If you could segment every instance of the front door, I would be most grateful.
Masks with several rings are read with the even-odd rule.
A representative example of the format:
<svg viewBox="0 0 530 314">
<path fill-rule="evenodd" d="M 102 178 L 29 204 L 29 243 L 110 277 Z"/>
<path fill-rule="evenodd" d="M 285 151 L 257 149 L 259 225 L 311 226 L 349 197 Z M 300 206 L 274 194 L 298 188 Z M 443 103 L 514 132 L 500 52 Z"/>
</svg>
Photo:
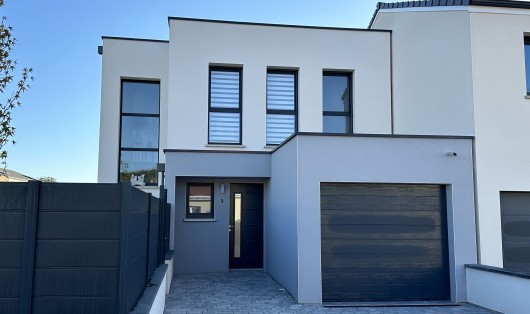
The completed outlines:
<svg viewBox="0 0 530 314">
<path fill-rule="evenodd" d="M 263 185 L 259 184 L 231 184 L 230 188 L 231 198 L 230 224 L 229 228 L 230 236 L 230 257 L 229 264 L 230 268 L 263 268 Z"/>
</svg>

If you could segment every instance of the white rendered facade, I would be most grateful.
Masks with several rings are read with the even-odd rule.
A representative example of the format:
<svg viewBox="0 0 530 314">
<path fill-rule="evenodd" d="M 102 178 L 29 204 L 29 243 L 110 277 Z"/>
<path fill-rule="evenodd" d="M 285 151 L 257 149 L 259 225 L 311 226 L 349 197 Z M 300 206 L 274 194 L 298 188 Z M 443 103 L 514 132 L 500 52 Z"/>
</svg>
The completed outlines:
<svg viewBox="0 0 530 314">
<path fill-rule="evenodd" d="M 530 10 L 471 6 L 467 5 L 385 9 L 377 10 L 370 30 L 315 28 L 169 18 L 170 36 L 168 42 L 104 37 L 103 42 L 102 106 L 98 182 L 118 181 L 120 122 L 120 83 L 124 78 L 160 81 L 159 163 L 166 163 L 166 186 L 175 219 L 170 244 L 176 250 L 175 272 L 228 271 L 228 232 L 230 204 L 221 191 L 232 183 L 259 183 L 264 185 L 264 268 L 301 303 L 322 303 L 322 291 L 318 184 L 324 182 L 436 184 L 447 186 L 451 301 L 467 301 L 464 264 L 480 263 L 499 267 L 503 265 L 500 198 L 500 191 L 530 191 L 530 148 L 524 144 L 530 129 L 530 108 L 525 93 L 524 37 L 530 33 Z M 219 66 L 241 69 L 241 145 L 208 144 L 209 68 Z M 298 132 L 310 132 L 294 137 L 278 149 L 266 144 L 267 70 L 289 70 L 297 72 Z M 352 129 L 354 138 L 317 135 L 323 131 L 322 100 L 322 76 L 325 71 L 347 72 L 352 76 Z M 216 217 L 208 222 L 187 221 L 185 214 L 186 183 L 193 182 L 212 182 L 215 192 Z M 200 249 L 211 244 L 212 250 Z"/>
</svg>

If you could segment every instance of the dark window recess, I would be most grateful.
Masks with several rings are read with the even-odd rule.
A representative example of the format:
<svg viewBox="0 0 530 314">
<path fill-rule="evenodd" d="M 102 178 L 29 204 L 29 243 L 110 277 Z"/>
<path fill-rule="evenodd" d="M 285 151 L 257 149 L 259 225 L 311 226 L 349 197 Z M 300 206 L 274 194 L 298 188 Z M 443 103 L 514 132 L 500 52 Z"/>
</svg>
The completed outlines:
<svg viewBox="0 0 530 314">
<path fill-rule="evenodd" d="M 503 267 L 506 269 L 526 272 L 530 273 L 530 192 L 500 192 L 502 238 L 503 262 Z"/>
<path fill-rule="evenodd" d="M 323 77 L 323 133 L 352 133 L 352 99 L 351 74 L 349 73 L 333 72 L 324 72 Z"/>
<path fill-rule="evenodd" d="M 242 143 L 241 136 L 241 108 L 242 98 L 241 89 L 242 85 L 241 76 L 241 69 L 225 68 L 210 68 L 209 93 L 209 104 L 208 143 L 213 144 L 233 144 L 237 145 Z"/>
<path fill-rule="evenodd" d="M 134 185 L 140 186 L 147 185 L 157 185 L 157 181 L 158 177 L 156 167 L 158 160 L 159 134 L 160 82 L 123 80 L 121 88 L 121 117 L 120 140 L 119 182 L 130 182 Z"/>
<path fill-rule="evenodd" d="M 289 71 L 269 70 L 267 74 L 267 93 L 266 140 L 267 145 L 278 145 L 291 135 L 297 131 L 297 71 Z"/>
<path fill-rule="evenodd" d="M 524 40 L 524 57 L 526 76 L 526 95 L 530 96 L 530 37 L 525 37 Z"/>
<path fill-rule="evenodd" d="M 214 188 L 214 183 L 188 183 L 187 187 L 187 191 L 186 218 L 214 218 L 214 206 L 213 202 Z"/>
</svg>

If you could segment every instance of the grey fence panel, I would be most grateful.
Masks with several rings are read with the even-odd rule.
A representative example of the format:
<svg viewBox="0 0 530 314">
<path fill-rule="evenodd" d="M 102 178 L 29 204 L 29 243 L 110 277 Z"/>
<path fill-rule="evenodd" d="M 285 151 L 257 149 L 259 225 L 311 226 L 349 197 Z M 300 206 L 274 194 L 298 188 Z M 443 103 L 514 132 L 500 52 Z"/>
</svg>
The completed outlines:
<svg viewBox="0 0 530 314">
<path fill-rule="evenodd" d="M 0 313 L 18 313 L 20 285 L 20 273 L 22 261 L 22 254 L 25 226 L 25 214 L 27 190 L 27 184 L 23 183 L 3 183 L 0 189 L 0 292 Z"/>
<path fill-rule="evenodd" d="M 96 313 L 128 313 L 136 303 L 160 261 L 160 251 L 165 239 L 161 235 L 166 233 L 166 222 L 163 218 L 165 206 L 161 211 L 161 201 L 127 184 L 78 184 L 29 182 L 25 183 L 0 183 L 0 313 L 64 313 L 73 314 Z"/>
<path fill-rule="evenodd" d="M 125 264 L 127 280 L 125 300 L 126 308 L 127 312 L 133 309 L 135 304 L 141 295 L 146 284 L 148 231 L 148 215 L 150 200 L 150 195 L 132 187 L 131 192 L 131 198 L 130 209 L 127 214 L 128 218 L 127 221 L 128 225 L 127 238 L 127 251 L 125 260 Z"/>
<path fill-rule="evenodd" d="M 115 312 L 117 307 L 117 298 L 119 255 L 119 228 L 121 187 L 116 184 L 63 184 L 41 183 L 37 237 L 37 250 L 35 262 L 35 273 L 33 287 L 33 313 L 74 313 Z"/>
</svg>

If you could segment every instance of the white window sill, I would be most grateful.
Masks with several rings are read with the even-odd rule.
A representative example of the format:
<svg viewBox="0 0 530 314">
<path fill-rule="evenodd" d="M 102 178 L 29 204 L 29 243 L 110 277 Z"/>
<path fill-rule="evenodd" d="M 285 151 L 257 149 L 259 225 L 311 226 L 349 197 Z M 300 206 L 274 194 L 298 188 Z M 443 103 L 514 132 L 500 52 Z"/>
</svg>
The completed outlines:
<svg viewBox="0 0 530 314">
<path fill-rule="evenodd" d="M 195 218 L 191 219 L 192 218 L 188 219 L 183 219 L 184 222 L 215 222 L 218 221 L 214 218 L 204 218 L 206 219 Z"/>
<path fill-rule="evenodd" d="M 238 149 L 246 148 L 246 146 L 244 145 L 234 145 L 216 144 L 205 144 L 205 147 L 225 148 L 240 148 Z"/>
<path fill-rule="evenodd" d="M 525 95 L 525 99 L 530 99 L 530 95 Z"/>
<path fill-rule="evenodd" d="M 274 149 L 278 147 L 278 145 L 265 145 L 264 148 L 269 149 Z"/>
</svg>

